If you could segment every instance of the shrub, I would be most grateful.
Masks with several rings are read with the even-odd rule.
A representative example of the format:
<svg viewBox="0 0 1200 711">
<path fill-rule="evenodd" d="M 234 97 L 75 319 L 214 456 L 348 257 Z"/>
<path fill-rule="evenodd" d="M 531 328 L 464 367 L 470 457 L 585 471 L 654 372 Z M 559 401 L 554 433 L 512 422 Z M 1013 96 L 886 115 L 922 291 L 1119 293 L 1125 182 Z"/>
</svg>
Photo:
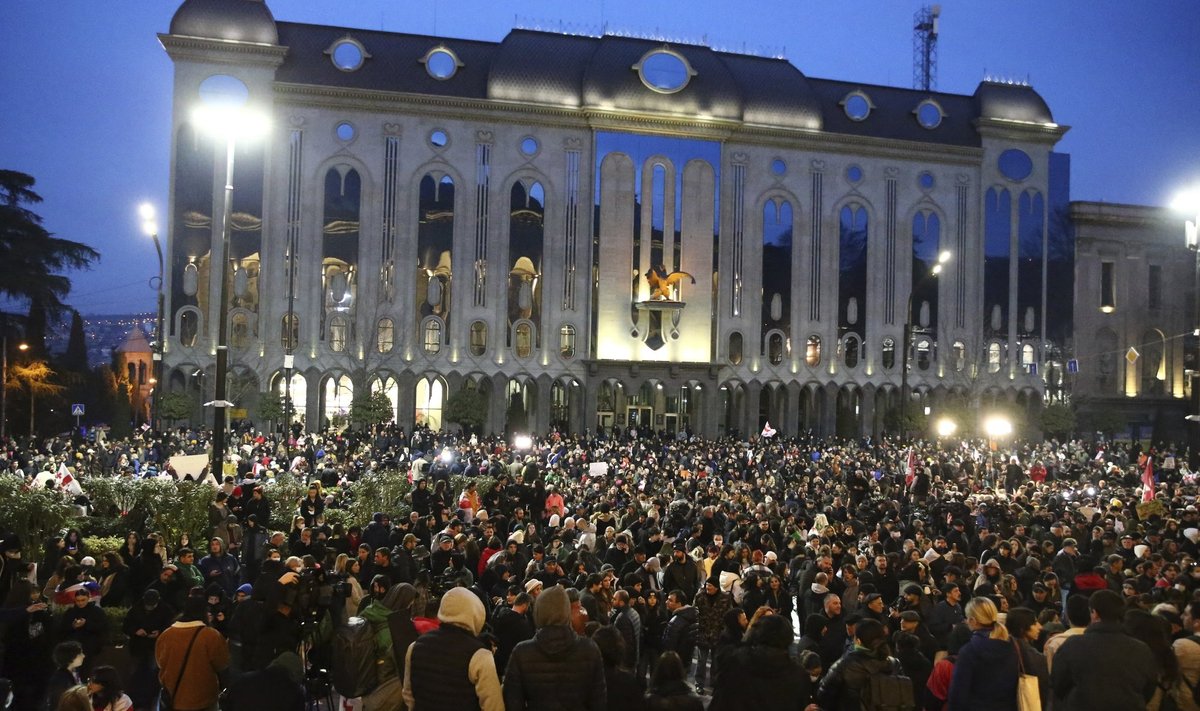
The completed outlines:
<svg viewBox="0 0 1200 711">
<path fill-rule="evenodd" d="M 99 563 L 100 559 L 105 553 L 114 552 L 119 552 L 124 542 L 123 537 L 111 536 L 84 536 L 83 541 L 84 547 Z"/>
<path fill-rule="evenodd" d="M 76 516 L 77 511 L 70 497 L 60 491 L 41 488 L 31 489 L 25 487 L 23 482 L 12 476 L 0 476 L 0 526 L 21 536 L 24 558 L 35 561 L 41 559 L 43 542 L 45 538 L 66 528 Z"/>
</svg>

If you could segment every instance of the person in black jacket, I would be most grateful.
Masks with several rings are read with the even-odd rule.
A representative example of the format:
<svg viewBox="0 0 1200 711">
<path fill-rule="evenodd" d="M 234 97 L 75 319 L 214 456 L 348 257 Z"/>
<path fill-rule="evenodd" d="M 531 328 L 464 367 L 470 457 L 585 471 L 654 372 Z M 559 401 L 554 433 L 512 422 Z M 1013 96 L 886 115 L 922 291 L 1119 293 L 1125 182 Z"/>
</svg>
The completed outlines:
<svg viewBox="0 0 1200 711">
<path fill-rule="evenodd" d="M 558 585 L 546 589 L 537 597 L 534 615 L 538 629 L 533 639 L 520 643 L 513 651 L 506 668 L 503 695 L 507 711 L 518 711 L 551 708 L 599 710 L 607 708 L 606 682 L 600 652 L 593 640 L 577 636 L 571 628 L 571 609 L 566 590 Z"/>
<path fill-rule="evenodd" d="M 136 707 L 150 706 L 158 691 L 158 684 L 154 654 L 156 641 L 160 633 L 172 624 L 175 612 L 170 606 L 162 602 L 157 590 L 147 590 L 137 604 L 130 608 L 123 623 L 123 630 L 129 639 L 127 646 L 133 662 L 128 681 L 128 692 Z"/>
<path fill-rule="evenodd" d="M 703 701 L 686 685 L 686 668 L 677 654 L 671 651 L 664 651 L 656 663 L 650 685 L 645 698 L 645 708 L 649 711 L 704 711 Z"/>
<path fill-rule="evenodd" d="M 878 674 L 900 674 L 900 664 L 889 656 L 886 627 L 875 620 L 862 620 L 855 628 L 855 647 L 838 660 L 829 668 L 821 682 L 818 694 L 819 707 L 826 711 L 859 711 L 862 707 L 863 693 L 869 684 L 871 676 Z"/>
<path fill-rule="evenodd" d="M 1078 709 L 1121 708 L 1141 708 L 1155 695 L 1158 678 L 1158 666 L 1149 647 L 1145 643 L 1126 634 L 1122 624 L 1124 605 L 1117 593 L 1103 589 L 1093 594 L 1089 600 L 1092 621 L 1083 634 L 1068 638 L 1053 656 L 1051 667 L 1051 683 L 1055 697 L 1054 708 L 1063 711 L 1073 711 Z"/>
<path fill-rule="evenodd" d="M 769 615 L 761 618 L 747 632 L 744 645 L 733 650 L 720 664 L 709 711 L 762 711 L 766 709 L 800 708 L 798 701 L 808 699 L 812 693 L 812 683 L 806 671 L 788 655 L 793 633 L 789 621 L 781 615 Z"/>
<path fill-rule="evenodd" d="M 80 643 L 86 658 L 81 671 L 85 674 L 89 672 L 94 663 L 95 658 L 101 650 L 107 638 L 108 618 L 98 604 L 92 604 L 90 592 L 81 588 L 75 592 L 74 606 L 64 612 L 60 622 L 61 638 L 65 641 L 75 641 Z"/>
<path fill-rule="evenodd" d="M 46 711 L 53 711 L 57 708 L 59 700 L 67 689 L 80 685 L 82 681 L 79 670 L 85 660 L 85 655 L 81 645 L 75 641 L 66 641 L 58 644 L 54 649 L 52 654 L 55 668 L 47 681 L 45 698 L 42 702 L 40 708 Z"/>
<path fill-rule="evenodd" d="M 285 652 L 272 661 L 265 669 L 248 673 L 235 680 L 226 691 L 222 707 L 225 711 L 251 711 L 267 708 L 283 711 L 300 711 L 305 708 L 305 692 L 302 684 L 304 673 L 300 659 L 294 652 Z"/>
<path fill-rule="evenodd" d="M 641 711 L 644 707 L 644 684 L 624 662 L 629 657 L 624 638 L 614 626 L 606 626 L 595 632 L 593 639 L 600 651 L 604 665 L 608 711 Z"/>
<path fill-rule="evenodd" d="M 684 665 L 685 670 L 690 668 L 695 648 L 699 635 L 699 611 L 688 603 L 684 592 L 677 589 L 667 594 L 666 609 L 670 617 L 663 632 L 662 641 L 662 650 L 676 652 Z"/>
<path fill-rule="evenodd" d="M 532 602 L 531 596 L 527 593 L 522 592 L 515 597 L 512 607 L 500 607 L 493 616 L 492 629 L 499 642 L 495 657 L 496 665 L 499 673 L 502 677 L 513 649 L 520 643 L 533 638 L 535 629 L 528 613 Z"/>
</svg>

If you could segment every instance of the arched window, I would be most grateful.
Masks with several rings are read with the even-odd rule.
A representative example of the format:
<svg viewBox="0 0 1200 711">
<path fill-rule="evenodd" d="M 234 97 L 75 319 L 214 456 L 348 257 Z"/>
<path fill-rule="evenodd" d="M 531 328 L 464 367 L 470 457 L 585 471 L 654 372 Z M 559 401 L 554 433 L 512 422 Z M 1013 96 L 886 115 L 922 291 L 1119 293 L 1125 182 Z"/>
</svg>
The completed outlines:
<svg viewBox="0 0 1200 711">
<path fill-rule="evenodd" d="M 1024 368 L 1028 369 L 1035 361 L 1035 350 L 1033 345 L 1028 343 L 1022 344 L 1022 352 L 1021 363 Z"/>
<path fill-rule="evenodd" d="M 415 299 L 414 304 L 418 318 L 437 317 L 447 324 L 451 310 L 454 279 L 453 237 L 455 204 L 455 184 L 450 176 L 430 173 L 423 176 L 418 184 L 419 200 L 416 231 L 417 235 L 416 272 L 414 276 Z"/>
<path fill-rule="evenodd" d="M 954 363 L 954 368 L 956 372 L 961 372 L 965 369 L 966 361 L 966 345 L 961 341 L 955 341 L 952 346 Z"/>
<path fill-rule="evenodd" d="M 768 338 L 768 359 L 771 365 L 777 365 L 781 364 L 784 358 L 785 348 L 784 339 L 782 334 L 778 332 L 772 332 Z"/>
<path fill-rule="evenodd" d="M 860 359 L 860 354 L 861 340 L 854 334 L 850 334 L 843 340 L 843 361 L 846 367 L 850 369 L 857 367 Z"/>
<path fill-rule="evenodd" d="M 285 314 L 281 320 L 281 345 L 286 349 L 290 351 L 296 348 L 299 338 L 299 316 L 293 313 L 289 315 Z"/>
<path fill-rule="evenodd" d="M 350 378 L 345 374 L 338 376 L 331 376 L 325 381 L 324 394 L 325 400 L 324 415 L 331 423 L 334 418 L 343 418 L 348 415 L 353 398 L 354 392 L 353 384 Z"/>
<path fill-rule="evenodd" d="M 890 337 L 885 337 L 881 343 L 881 361 L 883 369 L 890 370 L 895 366 L 895 340 Z"/>
<path fill-rule="evenodd" d="M 377 331 L 377 350 L 381 353 L 388 353 L 394 348 L 394 321 L 390 318 L 383 318 L 378 322 Z"/>
<path fill-rule="evenodd" d="M 531 325 L 526 322 L 521 322 L 516 325 L 513 330 L 513 346 L 515 355 L 519 358 L 526 358 L 530 356 L 533 350 L 533 333 Z"/>
<path fill-rule="evenodd" d="M 445 385 L 440 378 L 418 380 L 415 390 L 415 422 L 416 426 L 425 425 L 434 430 L 440 430 L 442 422 L 442 413 Z"/>
<path fill-rule="evenodd" d="M 928 338 L 921 338 L 916 341 L 914 349 L 915 351 L 915 358 L 918 369 L 924 371 L 929 369 L 933 359 L 933 344 Z"/>
<path fill-rule="evenodd" d="M 138 362 L 138 385 L 145 385 L 147 377 L 147 368 L 145 362 Z"/>
<path fill-rule="evenodd" d="M 179 317 L 180 325 L 179 331 L 180 335 L 180 342 L 183 347 L 194 347 L 196 343 L 199 331 L 199 312 L 193 309 L 189 309 L 181 312 Z"/>
<path fill-rule="evenodd" d="M 741 332 L 732 332 L 729 337 L 728 357 L 729 361 L 732 365 L 741 365 L 743 358 L 743 338 Z"/>
<path fill-rule="evenodd" d="M 816 335 L 810 335 L 807 340 L 806 347 L 806 357 L 805 355 L 806 364 L 810 367 L 816 367 L 820 365 L 821 361 L 821 338 Z"/>
<path fill-rule="evenodd" d="M 476 356 L 480 356 L 486 353 L 488 333 L 488 328 L 486 323 L 482 321 L 476 321 L 471 324 L 469 333 L 470 343 L 469 347 L 471 355 Z"/>
<path fill-rule="evenodd" d="M 249 345 L 250 337 L 250 333 L 249 315 L 244 312 L 238 312 L 231 315 L 230 320 L 230 346 L 236 349 L 244 349 Z"/>
<path fill-rule="evenodd" d="M 335 352 L 345 352 L 347 344 L 347 322 L 344 316 L 338 315 L 331 318 L 329 324 L 329 342 L 331 350 Z"/>
<path fill-rule="evenodd" d="M 130 361 L 127 365 L 127 382 L 132 385 L 137 383 L 136 374 L 136 364 Z"/>
<path fill-rule="evenodd" d="M 423 348 L 426 353 L 432 355 L 439 353 L 442 345 L 442 324 L 438 319 L 431 319 L 426 320 L 423 331 Z"/>
<path fill-rule="evenodd" d="M 987 353 L 987 369 L 989 373 L 996 373 L 1000 370 L 1002 362 L 1002 352 L 1000 343 L 994 341 L 988 344 Z"/>
<path fill-rule="evenodd" d="M 565 359 L 569 359 L 574 357 L 576 348 L 576 330 L 573 325 L 567 324 L 560 327 L 560 356 Z"/>
</svg>

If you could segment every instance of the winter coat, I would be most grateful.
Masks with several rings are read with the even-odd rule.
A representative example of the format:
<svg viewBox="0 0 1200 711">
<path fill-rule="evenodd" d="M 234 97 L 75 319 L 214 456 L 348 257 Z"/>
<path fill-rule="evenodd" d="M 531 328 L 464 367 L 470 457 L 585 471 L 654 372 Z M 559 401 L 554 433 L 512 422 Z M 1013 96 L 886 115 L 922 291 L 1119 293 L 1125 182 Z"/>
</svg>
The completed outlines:
<svg viewBox="0 0 1200 711">
<path fill-rule="evenodd" d="M 733 605 L 732 597 L 727 593 L 720 592 L 710 596 L 702 589 L 695 597 L 693 604 L 698 613 L 698 635 L 697 642 L 700 647 L 707 649 L 714 649 L 724 628 L 724 615 Z"/>
<path fill-rule="evenodd" d="M 699 616 L 698 611 L 694 606 L 686 605 L 675 610 L 663 631 L 662 646 L 663 651 L 675 651 L 680 657 L 686 668 L 690 665 L 699 635 Z"/>
<path fill-rule="evenodd" d="M 1158 666 L 1148 645 L 1126 634 L 1120 622 L 1099 621 L 1089 625 L 1082 634 L 1068 638 L 1054 654 L 1051 669 L 1051 683 L 1055 699 L 1054 708 L 1058 711 L 1089 711 L 1105 708 L 1143 708 L 1157 690 Z"/>
<path fill-rule="evenodd" d="M 860 647 L 856 647 L 835 662 L 827 671 L 821 682 L 818 694 L 818 702 L 821 708 L 827 711 L 861 711 L 863 690 L 869 686 L 871 676 L 877 674 L 900 674 L 899 662 L 889 657 L 879 657 Z"/>
<path fill-rule="evenodd" d="M 968 643 L 960 651 L 954 668 L 948 703 L 948 711 L 1003 711 L 1015 709 L 1017 705 L 1018 666 L 1016 649 L 1011 641 L 994 640 L 990 638 L 990 630 L 982 629 L 975 632 Z"/>
<path fill-rule="evenodd" d="M 812 683 L 806 671 L 788 655 L 788 650 L 760 645 L 751 645 L 734 649 L 720 664 L 714 686 L 713 698 L 708 711 L 750 711 L 803 709 L 812 695 Z"/>
<path fill-rule="evenodd" d="M 682 680 L 649 690 L 645 698 L 645 707 L 647 711 L 704 711 L 704 706 L 702 701 Z"/>
<path fill-rule="evenodd" d="M 506 668 L 503 690 L 505 706 L 508 711 L 520 711 L 526 709 L 542 711 L 578 710 L 599 711 L 607 708 L 605 675 L 600 652 L 592 640 L 577 635 L 566 625 L 549 625 L 538 630 L 533 639 L 522 642 L 513 650 Z"/>
</svg>

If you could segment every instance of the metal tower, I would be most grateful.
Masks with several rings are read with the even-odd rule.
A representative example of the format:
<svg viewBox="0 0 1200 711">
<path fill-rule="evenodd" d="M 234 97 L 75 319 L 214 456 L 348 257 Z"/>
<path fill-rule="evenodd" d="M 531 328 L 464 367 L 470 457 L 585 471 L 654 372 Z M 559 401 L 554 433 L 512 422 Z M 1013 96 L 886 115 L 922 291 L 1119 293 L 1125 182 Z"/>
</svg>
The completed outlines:
<svg viewBox="0 0 1200 711">
<path fill-rule="evenodd" d="M 913 87 L 927 91 L 936 89 L 937 69 L 937 44 L 941 6 L 937 4 L 930 6 L 924 6 L 914 14 L 913 45 Z"/>
</svg>

